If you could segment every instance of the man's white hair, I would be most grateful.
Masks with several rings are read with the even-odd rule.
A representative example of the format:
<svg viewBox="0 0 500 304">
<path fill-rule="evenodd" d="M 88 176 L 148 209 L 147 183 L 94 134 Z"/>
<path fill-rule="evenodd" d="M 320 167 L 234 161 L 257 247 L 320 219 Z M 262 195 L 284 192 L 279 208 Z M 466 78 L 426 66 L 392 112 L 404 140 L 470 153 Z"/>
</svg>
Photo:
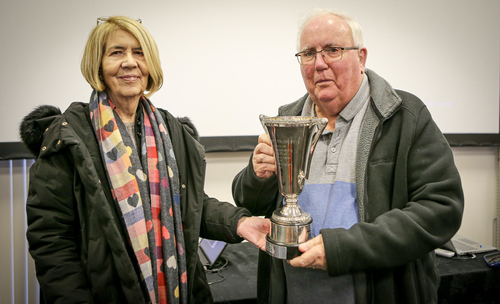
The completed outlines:
<svg viewBox="0 0 500 304">
<path fill-rule="evenodd" d="M 304 15 L 300 23 L 297 39 L 297 51 L 301 51 L 300 48 L 300 40 L 305 26 L 308 22 L 316 17 L 326 15 L 332 15 L 338 17 L 342 19 L 350 26 L 351 30 L 351 34 L 353 41 L 354 47 L 363 48 L 363 35 L 361 27 L 357 21 L 348 14 L 344 12 L 326 9 L 315 8 L 311 13 Z"/>
</svg>

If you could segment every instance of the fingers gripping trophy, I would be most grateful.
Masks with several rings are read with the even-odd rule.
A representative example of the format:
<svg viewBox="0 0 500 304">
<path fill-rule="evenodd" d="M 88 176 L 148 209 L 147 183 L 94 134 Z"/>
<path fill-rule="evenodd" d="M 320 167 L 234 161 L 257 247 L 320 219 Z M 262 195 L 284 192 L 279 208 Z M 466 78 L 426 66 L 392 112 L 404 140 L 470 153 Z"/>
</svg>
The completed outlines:
<svg viewBox="0 0 500 304">
<path fill-rule="evenodd" d="M 268 117 L 260 114 L 260 120 L 266 132 L 270 136 L 277 165 L 277 174 L 280 192 L 285 198 L 283 207 L 273 212 L 271 219 L 271 230 L 266 239 L 266 250 L 269 255 L 281 259 L 292 259 L 301 254 L 298 246 L 311 238 L 310 234 L 312 219 L 308 213 L 302 211 L 298 204 L 298 196 L 302 191 L 305 181 L 308 177 L 311 159 L 317 142 L 328 121 L 326 118 L 291 116 Z"/>
</svg>

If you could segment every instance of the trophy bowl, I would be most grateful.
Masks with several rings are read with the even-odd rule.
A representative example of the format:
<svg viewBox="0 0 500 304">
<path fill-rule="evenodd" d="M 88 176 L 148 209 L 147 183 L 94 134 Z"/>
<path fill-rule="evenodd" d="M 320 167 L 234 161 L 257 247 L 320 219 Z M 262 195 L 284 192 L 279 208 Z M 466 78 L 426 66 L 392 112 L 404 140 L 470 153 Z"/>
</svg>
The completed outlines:
<svg viewBox="0 0 500 304">
<path fill-rule="evenodd" d="M 284 204 L 282 208 L 274 211 L 271 218 L 271 230 L 266 239 L 266 251 L 269 255 L 281 259 L 292 259 L 301 254 L 298 246 L 311 238 L 310 234 L 312 219 L 308 212 L 303 212 L 298 204 L 298 196 L 302 191 L 305 180 L 308 176 L 311 161 L 315 146 L 321 134 L 329 121 L 325 118 L 290 116 L 269 117 L 264 115 L 260 115 L 260 121 L 271 140 L 277 167 L 277 175 L 279 183 L 279 189 L 284 198 Z"/>
</svg>

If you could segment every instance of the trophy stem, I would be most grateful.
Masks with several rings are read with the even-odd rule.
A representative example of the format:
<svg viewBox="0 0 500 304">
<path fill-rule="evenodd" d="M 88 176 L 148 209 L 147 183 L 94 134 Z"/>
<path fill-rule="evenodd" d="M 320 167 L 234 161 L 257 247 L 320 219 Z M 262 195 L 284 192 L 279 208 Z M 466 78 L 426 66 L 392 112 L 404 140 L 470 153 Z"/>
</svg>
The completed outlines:
<svg viewBox="0 0 500 304">
<path fill-rule="evenodd" d="M 290 193 L 292 194 L 285 194 L 285 201 L 286 205 L 290 205 L 295 204 L 298 202 L 298 195 L 294 193 Z"/>
<path fill-rule="evenodd" d="M 279 210 L 275 211 L 272 216 L 273 220 L 278 223 L 291 224 L 306 223 L 312 220 L 308 212 L 303 212 L 297 204 L 297 194 L 285 194 L 285 203 L 283 207 Z"/>
<path fill-rule="evenodd" d="M 303 214 L 303 212 L 298 204 L 297 205 L 298 199 L 297 200 L 298 195 L 296 194 L 285 194 L 285 203 L 283 207 L 280 212 L 283 216 L 293 217 L 291 218 L 301 217 Z"/>
</svg>

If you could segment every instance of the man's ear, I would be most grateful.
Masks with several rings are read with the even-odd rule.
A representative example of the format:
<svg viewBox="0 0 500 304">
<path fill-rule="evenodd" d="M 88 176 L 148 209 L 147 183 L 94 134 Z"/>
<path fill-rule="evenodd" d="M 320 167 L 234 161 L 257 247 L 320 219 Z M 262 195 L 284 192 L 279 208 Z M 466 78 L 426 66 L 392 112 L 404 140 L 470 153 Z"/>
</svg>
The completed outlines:
<svg viewBox="0 0 500 304">
<path fill-rule="evenodd" d="M 360 66 L 360 68 L 362 75 L 365 71 L 365 65 L 367 57 L 367 49 L 365 48 L 361 48 L 358 53 L 358 55 Z"/>
</svg>

